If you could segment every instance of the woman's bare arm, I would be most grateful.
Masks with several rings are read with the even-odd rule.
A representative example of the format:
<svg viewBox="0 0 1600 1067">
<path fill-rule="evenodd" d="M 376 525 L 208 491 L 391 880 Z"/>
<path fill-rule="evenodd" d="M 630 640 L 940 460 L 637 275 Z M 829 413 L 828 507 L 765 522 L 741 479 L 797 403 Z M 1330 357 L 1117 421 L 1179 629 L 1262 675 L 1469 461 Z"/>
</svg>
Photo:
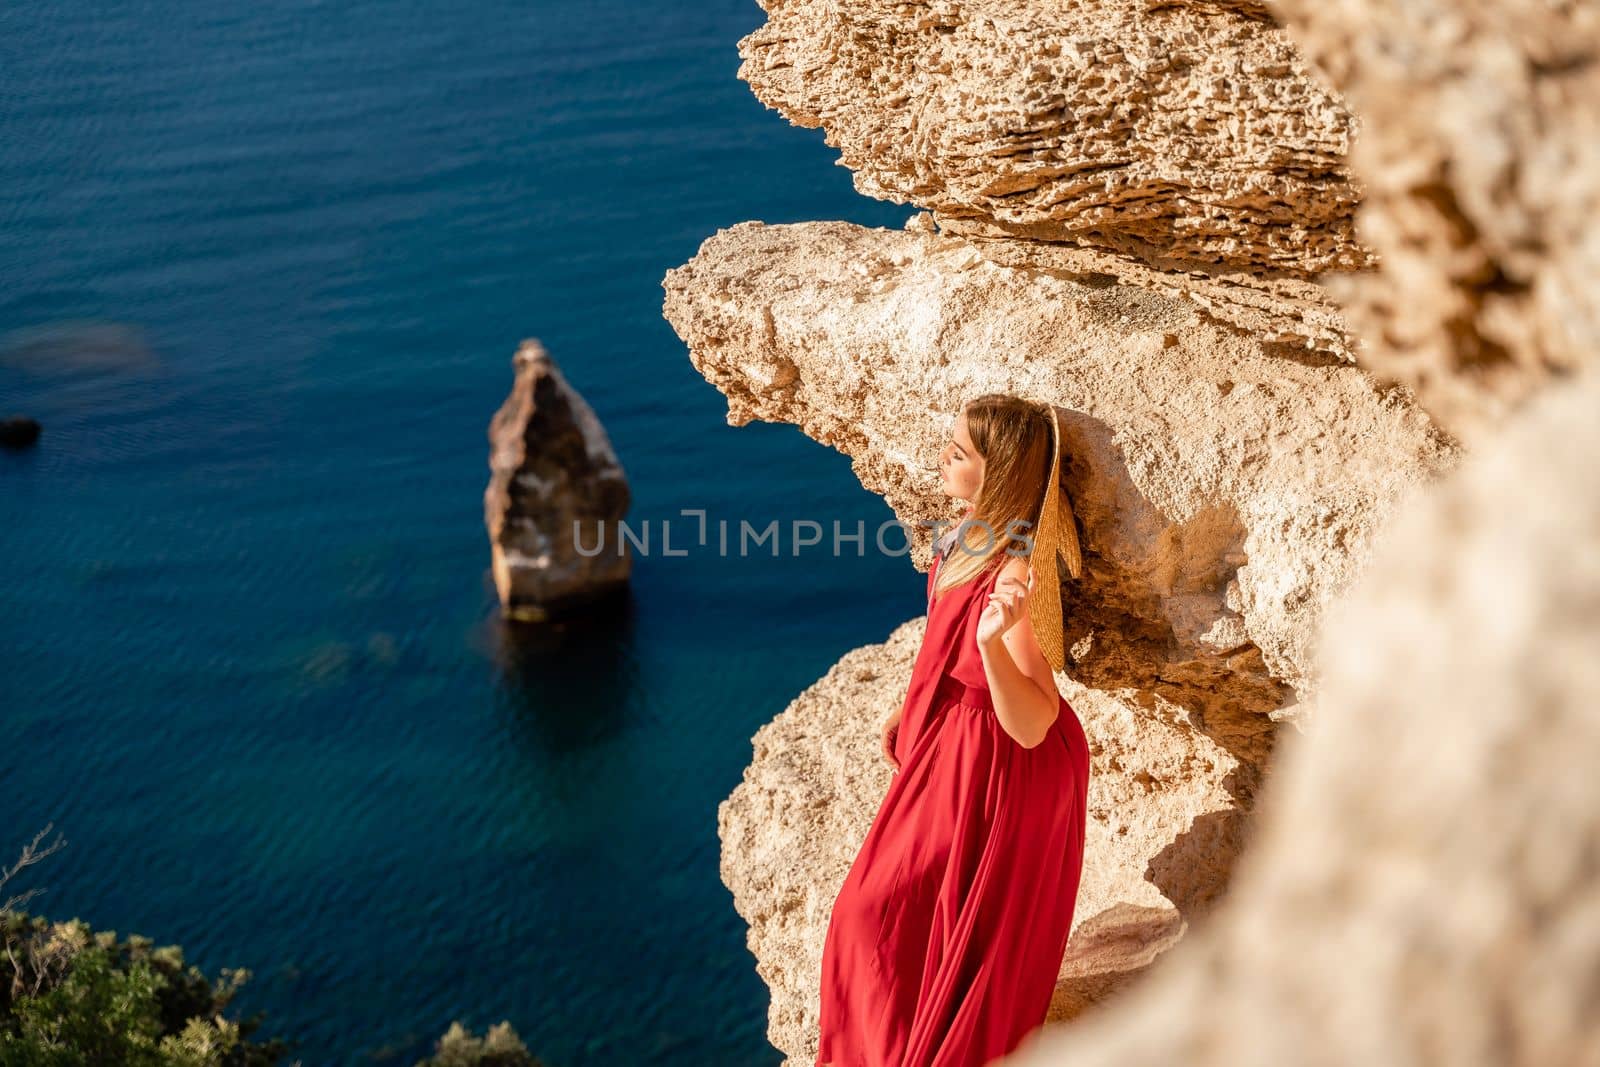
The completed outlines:
<svg viewBox="0 0 1600 1067">
<path fill-rule="evenodd" d="M 1033 748 L 1045 739 L 1059 712 L 1060 697 L 1052 671 L 1039 646 L 1026 610 L 1027 561 L 1021 557 L 1008 561 L 996 583 L 995 594 L 1007 598 L 1020 612 L 1020 617 L 999 636 L 980 641 L 979 646 L 997 717 L 1003 729 L 1025 748 Z"/>
</svg>

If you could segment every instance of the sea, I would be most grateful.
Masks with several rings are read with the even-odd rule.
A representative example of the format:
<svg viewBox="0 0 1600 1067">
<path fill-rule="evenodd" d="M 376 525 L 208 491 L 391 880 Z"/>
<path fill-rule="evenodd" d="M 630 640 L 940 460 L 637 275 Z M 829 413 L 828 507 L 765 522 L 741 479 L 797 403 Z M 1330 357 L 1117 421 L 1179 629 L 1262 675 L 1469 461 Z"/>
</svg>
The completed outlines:
<svg viewBox="0 0 1600 1067">
<path fill-rule="evenodd" d="M 0 865 L 11 866 L 31 841 L 59 846 L 0 887 L 0 897 L 36 889 L 24 910 L 172 945 L 212 980 L 228 967 L 250 972 L 231 1009 L 310 1064 L 413 1064 L 456 1019 L 478 1033 L 504 1019 L 547 1067 L 779 1064 L 765 1033 L 770 999 L 720 871 L 717 811 L 752 759 L 752 735 L 841 657 L 922 612 L 926 578 L 872 535 L 894 516 L 853 474 L 848 457 L 784 424 L 726 425 L 727 406 L 662 316 L 662 277 L 724 226 L 834 219 L 899 229 L 913 209 L 860 196 L 821 130 L 794 127 L 738 80 L 738 41 L 766 18 L 755 0 L 272 0 L 39 0 L 0 7 L 0 414 L 35 417 L 43 432 L 31 450 L 0 452 Z M 503 623 L 493 587 L 484 515 L 489 421 L 509 391 L 517 344 L 537 337 L 602 421 L 633 490 L 630 529 L 655 528 L 654 552 L 637 552 L 628 595 L 594 616 L 558 627 Z M 783 532 L 743 554 L 694 541 L 696 515 Z M 803 522 L 837 523 L 866 542 L 801 546 Z"/>
</svg>

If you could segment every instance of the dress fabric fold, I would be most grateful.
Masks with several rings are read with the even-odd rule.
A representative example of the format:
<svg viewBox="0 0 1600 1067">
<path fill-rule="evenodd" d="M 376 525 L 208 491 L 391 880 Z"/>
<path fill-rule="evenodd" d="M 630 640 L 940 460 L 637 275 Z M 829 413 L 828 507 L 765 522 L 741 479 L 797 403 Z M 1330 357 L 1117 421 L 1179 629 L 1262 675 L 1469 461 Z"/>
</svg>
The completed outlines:
<svg viewBox="0 0 1600 1067">
<path fill-rule="evenodd" d="M 1083 861 L 1090 754 L 1081 723 L 1064 696 L 1046 740 L 1027 749 L 1006 733 L 996 716 L 976 639 L 976 624 L 999 575 L 998 566 L 933 599 L 941 556 L 928 573 L 929 612 L 926 632 L 907 689 L 894 753 L 900 763 L 833 905 L 823 948 L 817 1067 L 978 1067 L 1009 1054 L 1046 1019 L 1070 932 Z"/>
</svg>

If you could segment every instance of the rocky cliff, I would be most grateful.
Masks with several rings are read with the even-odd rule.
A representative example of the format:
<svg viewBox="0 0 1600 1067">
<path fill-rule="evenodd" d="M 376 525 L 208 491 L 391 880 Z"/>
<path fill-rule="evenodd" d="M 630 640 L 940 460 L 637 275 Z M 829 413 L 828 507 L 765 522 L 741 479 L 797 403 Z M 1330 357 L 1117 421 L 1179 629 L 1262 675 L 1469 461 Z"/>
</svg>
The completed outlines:
<svg viewBox="0 0 1600 1067">
<path fill-rule="evenodd" d="M 1278 737 L 1379 726 L 1438 702 L 1414 683 L 1400 709 L 1348 683 L 1360 656 L 1331 657 L 1347 684 L 1330 703 L 1320 654 L 1327 645 L 1377 651 L 1375 634 L 1428 651 L 1426 599 L 1466 612 L 1455 578 L 1431 586 L 1389 558 L 1397 599 L 1323 623 L 1368 568 L 1380 533 L 1400 509 L 1455 477 L 1468 443 L 1488 439 L 1549 379 L 1570 373 L 1597 341 L 1595 297 L 1578 279 L 1597 253 L 1594 152 L 1595 24 L 1590 10 L 1558 5 L 1523 15 L 1438 5 L 1262 5 L 1245 0 L 1073 4 L 770 0 L 767 24 L 741 42 L 742 76 L 762 100 L 800 126 L 822 126 L 863 193 L 923 208 L 903 232 L 830 222 L 730 226 L 664 279 L 665 311 L 699 371 L 727 396 L 729 422 L 784 421 L 853 457 L 855 473 L 909 524 L 951 514 L 930 468 L 948 420 L 967 397 L 993 389 L 1051 401 L 1066 412 L 1072 501 L 1085 526 L 1085 577 L 1064 590 L 1070 661 L 1058 682 L 1084 722 L 1094 754 L 1087 866 L 1051 1019 L 1061 1022 L 1106 999 L 1168 1016 L 1166 1025 L 1100 1029 L 1095 1062 L 1220 1062 L 1201 1003 L 1204 959 L 1190 926 L 1219 903 L 1236 915 L 1242 891 L 1230 885 L 1275 768 Z M 853 651 L 758 733 L 745 779 L 719 810 L 724 873 L 773 996 L 769 1036 L 796 1064 L 814 1057 L 817 965 L 831 901 L 887 784 L 874 733 L 902 698 L 923 622 L 911 619 L 880 644 Z M 1351 747 L 1325 755 L 1353 776 L 1310 826 L 1343 849 L 1347 880 L 1364 878 L 1353 842 L 1371 814 Z M 1295 938 L 1315 939 L 1315 916 L 1276 902 L 1283 941 L 1263 956 L 1263 974 L 1296 969 Z M 1304 880 L 1338 873 L 1279 819 L 1279 847 Z M 1331 1041 L 1277 991 L 1282 1063 L 1298 1033 Z M 1171 952 L 1176 979 L 1109 996 Z M 1360 135 L 1350 100 L 1391 124 Z M 1411 89 L 1433 106 L 1396 121 Z M 1341 967 L 1329 957 L 1319 978 L 1334 997 Z M 1406 803 L 1394 780 L 1369 806 Z M 1243 993 L 1238 985 L 1237 1045 L 1248 1042 Z M 1589 211 L 1564 231 L 1547 211 Z M 1437 520 L 1441 538 L 1483 519 Z M 1517 161 L 1532 157 L 1561 167 L 1536 174 Z M 1474 89 L 1507 80 L 1510 100 Z M 1228 964 L 1248 969 L 1248 953 L 1235 943 Z M 1486 137 L 1462 132 L 1486 111 Z"/>
</svg>

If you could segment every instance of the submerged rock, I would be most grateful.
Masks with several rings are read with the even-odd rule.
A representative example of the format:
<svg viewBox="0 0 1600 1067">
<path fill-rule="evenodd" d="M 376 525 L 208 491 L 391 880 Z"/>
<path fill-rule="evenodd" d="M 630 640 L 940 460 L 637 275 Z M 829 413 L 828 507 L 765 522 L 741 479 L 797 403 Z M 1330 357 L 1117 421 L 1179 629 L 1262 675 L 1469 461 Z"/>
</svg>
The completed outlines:
<svg viewBox="0 0 1600 1067">
<path fill-rule="evenodd" d="M 23 415 L 0 419 L 0 446 L 19 449 L 31 446 L 35 443 L 40 435 L 41 427 L 37 420 Z"/>
<path fill-rule="evenodd" d="M 536 339 L 525 340 L 514 357 L 515 379 L 509 396 L 492 419 L 489 430 L 491 479 L 485 494 L 485 519 L 491 543 L 494 579 L 505 617 L 525 621 L 542 621 L 572 614 L 626 585 L 631 571 L 632 555 L 617 528 L 629 508 L 632 496 L 623 470 L 599 419 Z"/>
</svg>

